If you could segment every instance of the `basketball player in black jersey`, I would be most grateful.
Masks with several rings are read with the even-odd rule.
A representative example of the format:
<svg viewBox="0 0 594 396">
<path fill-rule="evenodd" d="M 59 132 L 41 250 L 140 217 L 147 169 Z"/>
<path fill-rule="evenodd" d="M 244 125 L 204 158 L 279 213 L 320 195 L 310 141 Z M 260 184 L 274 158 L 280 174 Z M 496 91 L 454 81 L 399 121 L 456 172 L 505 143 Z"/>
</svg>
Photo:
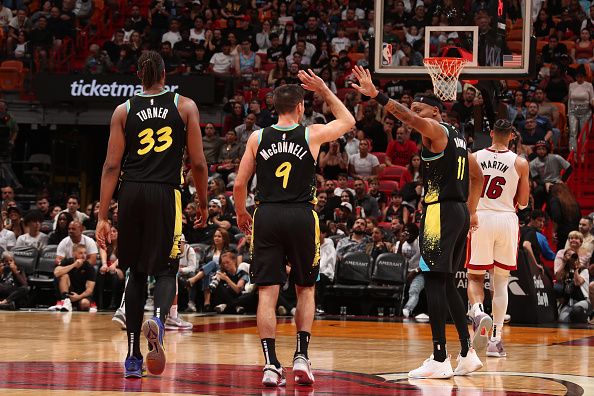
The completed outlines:
<svg viewBox="0 0 594 396">
<path fill-rule="evenodd" d="M 466 318 L 466 309 L 454 281 L 457 270 L 463 268 L 466 256 L 466 245 L 469 229 L 479 227 L 476 211 L 483 184 L 482 172 L 475 158 L 468 153 L 464 136 L 449 124 L 442 122 L 441 113 L 443 107 L 441 102 L 434 94 L 416 94 L 410 109 L 378 92 L 373 83 L 369 71 L 357 66 L 353 70 L 360 84 L 352 86 L 363 94 L 372 97 L 393 115 L 419 132 L 422 136 L 421 166 L 425 194 L 420 236 L 421 255 L 420 266 L 425 278 L 430 320 L 434 347 L 433 355 L 418 368 L 409 372 L 409 378 L 449 378 L 455 375 L 465 375 L 482 367 L 482 363 L 472 348 Z M 446 349 L 445 324 L 449 310 L 458 331 L 461 347 L 457 369 L 453 371 Z"/>
<path fill-rule="evenodd" d="M 280 286 L 286 282 L 285 262 L 291 263 L 290 276 L 295 283 L 298 302 L 295 317 L 297 329 L 297 343 L 293 364 L 293 371 L 296 383 L 308 386 L 314 382 L 307 351 L 315 311 L 314 290 L 319 271 L 319 226 L 317 214 L 313 209 L 316 199 L 315 167 L 320 147 L 323 143 L 332 141 L 340 137 L 355 125 L 355 119 L 343 104 L 330 90 L 322 80 L 310 70 L 298 72 L 302 87 L 321 95 L 329 106 L 336 119 L 326 125 L 315 124 L 306 128 L 298 124 L 304 113 L 304 93 L 302 88 L 294 84 L 277 87 L 274 92 L 274 106 L 279 116 L 278 124 L 254 132 L 249 138 L 234 186 L 234 194 L 238 224 L 245 233 L 252 229 L 252 264 L 250 269 L 251 279 L 259 287 L 259 300 L 257 312 L 257 323 L 266 362 L 262 381 L 265 386 L 281 386 L 286 383 L 284 371 L 275 353 L 276 305 Z M 252 218 L 246 210 L 247 184 L 255 170 L 257 176 L 256 209 Z"/>
<path fill-rule="evenodd" d="M 179 263 L 182 222 L 181 194 L 183 155 L 187 147 L 199 202 L 200 217 L 195 224 L 196 228 L 204 225 L 207 218 L 207 167 L 203 152 L 198 110 L 194 101 L 165 89 L 165 71 L 163 59 L 157 52 L 150 51 L 141 55 L 138 61 L 138 75 L 142 82 L 143 91 L 117 107 L 112 117 L 107 155 L 102 171 L 99 219 L 96 230 L 97 241 L 104 250 L 109 238 L 108 207 L 119 180 L 118 200 L 119 218 L 119 262 L 123 270 L 130 269 L 125 298 L 127 320 L 128 352 L 125 364 L 125 377 L 141 377 L 143 364 L 139 337 L 141 328 L 150 345 L 146 361 L 148 371 L 154 374 L 163 372 L 166 360 L 163 345 L 164 323 L 174 297 L 176 288 L 176 275 Z M 154 317 L 142 324 L 144 300 L 144 293 L 149 274 L 156 278 Z"/>
</svg>

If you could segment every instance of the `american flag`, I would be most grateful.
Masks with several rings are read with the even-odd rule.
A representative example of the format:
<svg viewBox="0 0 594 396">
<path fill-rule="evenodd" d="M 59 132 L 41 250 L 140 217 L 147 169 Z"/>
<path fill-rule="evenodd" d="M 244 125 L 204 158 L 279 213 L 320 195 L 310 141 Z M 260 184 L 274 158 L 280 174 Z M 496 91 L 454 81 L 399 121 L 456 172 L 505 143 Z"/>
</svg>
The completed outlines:
<svg viewBox="0 0 594 396">
<path fill-rule="evenodd" d="M 503 67 L 521 67 L 522 65 L 522 55 L 503 55 Z"/>
</svg>

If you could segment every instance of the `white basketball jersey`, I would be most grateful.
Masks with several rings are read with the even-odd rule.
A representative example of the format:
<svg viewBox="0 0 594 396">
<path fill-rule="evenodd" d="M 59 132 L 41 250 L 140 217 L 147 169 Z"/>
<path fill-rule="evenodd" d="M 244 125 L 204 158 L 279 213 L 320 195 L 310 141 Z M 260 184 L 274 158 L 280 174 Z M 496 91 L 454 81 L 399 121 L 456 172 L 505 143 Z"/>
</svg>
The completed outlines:
<svg viewBox="0 0 594 396">
<path fill-rule="evenodd" d="M 484 176 L 484 181 L 482 193 L 478 205 L 477 210 L 503 211 L 508 212 L 516 212 L 514 201 L 519 180 L 519 175 L 515 167 L 515 162 L 518 155 L 508 150 L 500 151 L 488 148 L 477 151 L 476 158 Z"/>
</svg>

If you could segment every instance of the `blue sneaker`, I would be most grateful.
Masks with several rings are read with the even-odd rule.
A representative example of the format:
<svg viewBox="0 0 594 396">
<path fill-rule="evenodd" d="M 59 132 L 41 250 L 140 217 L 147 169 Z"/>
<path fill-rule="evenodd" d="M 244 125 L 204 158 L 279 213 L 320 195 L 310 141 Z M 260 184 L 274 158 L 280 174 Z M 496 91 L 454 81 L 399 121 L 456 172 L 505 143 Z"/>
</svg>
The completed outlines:
<svg viewBox="0 0 594 396">
<path fill-rule="evenodd" d="M 149 373 L 159 375 L 165 370 L 166 359 L 163 340 L 165 329 L 163 324 L 158 317 L 153 317 L 142 324 L 142 331 L 148 342 L 149 351 L 146 357 L 146 364 Z"/>
<path fill-rule="evenodd" d="M 143 358 L 138 358 L 134 356 L 131 356 L 126 358 L 124 366 L 125 367 L 125 371 L 124 378 L 143 378 Z"/>
</svg>

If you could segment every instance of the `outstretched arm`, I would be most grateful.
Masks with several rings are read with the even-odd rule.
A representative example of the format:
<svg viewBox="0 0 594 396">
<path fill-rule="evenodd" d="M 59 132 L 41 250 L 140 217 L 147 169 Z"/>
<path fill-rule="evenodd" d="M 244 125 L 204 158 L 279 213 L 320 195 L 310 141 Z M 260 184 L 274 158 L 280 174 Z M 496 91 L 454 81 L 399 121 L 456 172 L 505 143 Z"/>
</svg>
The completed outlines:
<svg viewBox="0 0 594 396">
<path fill-rule="evenodd" d="M 371 74 L 368 70 L 356 65 L 353 71 L 359 82 L 359 85 L 353 83 L 351 86 L 356 89 L 361 93 L 372 98 L 377 98 L 379 103 L 384 105 L 384 108 L 404 123 L 410 126 L 419 132 L 423 137 L 429 141 L 428 148 L 433 152 L 440 152 L 444 150 L 447 144 L 447 136 L 444 130 L 437 121 L 427 118 L 421 117 L 407 107 L 392 99 L 388 99 L 387 103 L 381 103 L 382 97 L 387 99 L 384 94 L 378 99 L 379 92 L 375 87 L 372 81 Z"/>
<path fill-rule="evenodd" d="M 255 157 L 257 153 L 258 141 L 258 131 L 252 133 L 247 142 L 246 149 L 242 158 L 237 176 L 234 183 L 233 194 L 235 206 L 235 210 L 237 217 L 237 224 L 244 234 L 251 233 L 251 229 L 252 219 L 246 208 L 247 190 L 249 180 L 253 174 L 255 169 Z"/>
</svg>

